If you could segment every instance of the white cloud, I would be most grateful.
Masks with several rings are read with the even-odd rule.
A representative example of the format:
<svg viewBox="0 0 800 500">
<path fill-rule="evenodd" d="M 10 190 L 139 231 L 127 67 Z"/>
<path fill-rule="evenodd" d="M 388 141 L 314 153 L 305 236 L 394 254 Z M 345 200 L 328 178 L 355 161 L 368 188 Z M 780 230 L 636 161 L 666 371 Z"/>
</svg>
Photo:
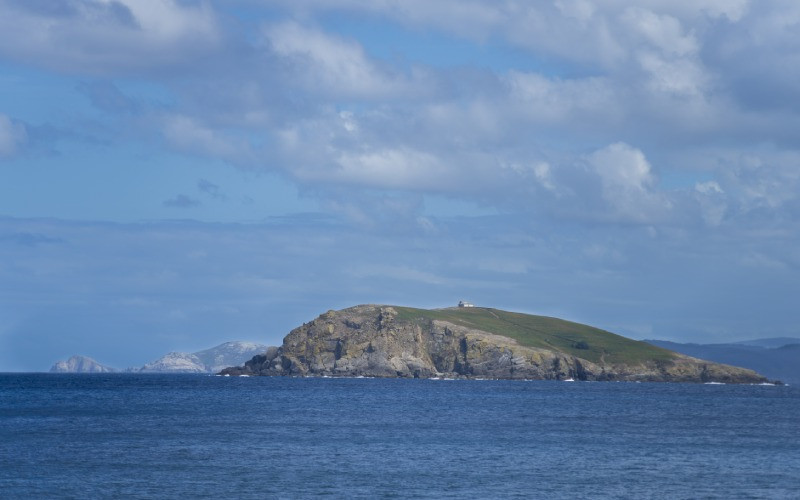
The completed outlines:
<svg viewBox="0 0 800 500">
<path fill-rule="evenodd" d="M 648 84 L 651 90 L 673 94 L 691 96 L 703 95 L 707 89 L 710 79 L 698 55 L 701 45 L 694 33 L 684 27 L 680 20 L 670 14 L 661 14 L 639 7 L 629 7 L 621 14 L 622 24 L 620 28 L 630 31 L 632 36 L 629 45 L 635 60 L 650 78 Z"/>
<path fill-rule="evenodd" d="M 666 14 L 659 15 L 649 10 L 638 7 L 631 7 L 624 11 L 622 18 L 629 28 L 638 34 L 645 40 L 665 54 L 670 54 L 678 56 L 684 56 L 696 53 L 698 49 L 698 43 L 693 35 L 685 33 L 680 21 L 674 17 Z"/>
<path fill-rule="evenodd" d="M 682 58 L 670 60 L 650 52 L 641 52 L 638 59 L 643 69 L 649 74 L 651 78 L 648 84 L 654 91 L 691 96 L 698 96 L 703 94 L 708 84 L 708 78 L 704 70 L 696 61 Z"/>
<path fill-rule="evenodd" d="M 604 185 L 610 188 L 617 188 L 628 191 L 645 192 L 654 184 L 654 178 L 651 172 L 651 168 L 642 152 L 624 143 L 615 143 L 593 153 L 589 158 L 590 162 L 595 168 L 602 180 Z"/>
<path fill-rule="evenodd" d="M 533 171 L 536 178 L 545 188 L 552 191 L 556 189 L 553 183 L 551 172 L 551 168 L 549 164 L 545 162 L 540 162 L 533 166 Z"/>
<path fill-rule="evenodd" d="M 587 259 L 600 263 L 623 264 L 627 260 L 622 253 L 611 245 L 594 242 L 587 245 L 582 252 Z"/>
<path fill-rule="evenodd" d="M 527 50 L 549 53 L 582 61 L 600 62 L 604 64 L 617 59 L 622 55 L 622 50 L 613 32 L 613 26 L 603 9 L 609 10 L 613 13 L 616 7 L 608 8 L 602 5 L 593 9 L 589 3 L 580 1 L 539 2 L 535 3 L 518 0 L 499 2 L 475 0 L 442 0 L 434 2 L 422 0 L 385 0 L 365 3 L 351 0 L 311 0 L 300 2 L 283 1 L 286 7 L 306 15 L 310 12 L 322 12 L 332 10 L 359 11 L 384 16 L 405 25 L 417 28 L 434 29 L 465 39 L 483 43 L 493 38 L 503 39 Z"/>
<path fill-rule="evenodd" d="M 195 8 L 173 0 L 101 0 L 108 5 L 118 2 L 126 6 L 130 11 L 141 30 L 157 42 L 169 42 L 182 40 L 188 38 L 200 38 L 209 36 L 213 37 L 217 35 L 214 17 L 210 5 L 206 2 L 199 3 Z"/>
<path fill-rule="evenodd" d="M 624 143 L 614 143 L 589 155 L 587 159 L 590 166 L 600 178 L 603 198 L 615 215 L 636 221 L 648 221 L 655 217 L 662 216 L 664 211 L 671 207 L 671 203 L 663 196 L 654 190 L 656 180 L 649 163 L 641 151 Z"/>
<path fill-rule="evenodd" d="M 754 268 L 768 270 L 775 270 L 782 271 L 787 269 L 788 267 L 787 263 L 769 256 L 765 254 L 756 252 L 752 252 L 744 255 L 740 258 L 741 265 Z"/>
<path fill-rule="evenodd" d="M 357 153 L 344 152 L 335 160 L 339 168 L 332 175 L 341 182 L 359 184 L 388 189 L 399 189 L 422 190 L 435 188 L 446 182 L 448 177 L 458 173 L 448 168 L 434 156 L 428 153 L 407 149 L 389 149 L 385 150 Z"/>
<path fill-rule="evenodd" d="M 291 67 L 302 80 L 304 86 L 313 91 L 363 98 L 395 95 L 406 88 L 403 76 L 385 71 L 370 61 L 359 44 L 309 28 L 293 22 L 288 22 L 265 28 L 265 33 L 275 53 L 291 61 Z"/>
<path fill-rule="evenodd" d="M 613 82 L 605 78 L 597 77 L 566 79 L 549 78 L 536 73 L 525 73 L 511 70 L 504 78 L 509 87 L 512 108 L 524 112 L 534 121 L 553 122 L 563 121 L 578 116 L 592 115 L 603 112 L 613 114 L 618 105 Z"/>
<path fill-rule="evenodd" d="M 366 12 L 383 16 L 416 28 L 435 29 L 466 39 L 482 43 L 492 38 L 503 39 L 519 47 L 537 54 L 546 54 L 609 68 L 623 63 L 631 52 L 636 50 L 643 40 L 671 53 L 685 54 L 698 49 L 698 42 L 691 31 L 683 28 L 683 24 L 704 26 L 707 19 L 723 17 L 734 23 L 740 21 L 749 11 L 749 0 L 650 0 L 632 8 L 629 2 L 573 0 L 556 0 L 552 2 L 530 2 L 522 0 L 511 0 L 502 2 L 451 0 L 432 2 L 421 0 L 387 0 L 364 3 L 351 0 L 309 0 L 304 2 L 284 1 L 287 8 L 300 11 L 307 16 L 311 13 L 337 10 Z M 631 29 L 638 33 L 639 37 L 631 37 Z"/>
<path fill-rule="evenodd" d="M 415 29 L 432 29 L 481 44 L 492 39 L 503 40 L 528 52 L 534 57 L 555 58 L 582 64 L 603 71 L 624 71 L 631 61 L 636 62 L 642 49 L 656 50 L 663 65 L 676 58 L 692 58 L 695 73 L 701 66 L 694 56 L 703 48 L 703 37 L 712 29 L 721 29 L 722 24 L 713 25 L 716 19 L 724 18 L 731 23 L 749 22 L 746 16 L 751 15 L 751 2 L 744 0 L 650 0 L 631 7 L 630 2 L 573 0 L 556 0 L 552 2 L 532 2 L 512 0 L 502 2 L 451 0 L 432 2 L 420 0 L 387 0 L 363 3 L 351 0 L 308 0 L 303 2 L 283 1 L 287 9 L 294 10 L 306 17 L 326 11 L 353 11 L 385 17 Z M 784 1 L 776 11 L 792 10 L 791 6 Z M 671 64 L 672 69 L 687 69 L 686 65 Z M 655 80 L 664 80 L 667 76 L 662 72 Z M 650 72 L 655 64 L 649 61 Z"/>
<path fill-rule="evenodd" d="M 235 134 L 231 136 L 227 135 L 221 130 L 204 125 L 190 117 L 182 115 L 165 115 L 162 119 L 163 134 L 170 144 L 177 149 L 193 155 L 208 155 L 228 161 L 238 166 L 252 166 L 255 162 L 255 156 L 250 147 L 240 136 Z"/>
<path fill-rule="evenodd" d="M 368 214 L 372 206 L 358 195 L 367 190 L 400 190 L 413 196 L 432 192 L 497 208 L 586 219 L 587 214 L 605 210 L 609 220 L 655 220 L 675 212 L 717 222 L 753 208 L 786 209 L 795 197 L 787 186 L 797 186 L 787 164 L 754 171 L 740 166 L 716 177 L 721 194 L 700 183 L 693 193 L 690 180 L 680 196 L 657 184 L 653 171 L 671 169 L 669 151 L 696 148 L 682 170 L 703 170 L 703 180 L 717 158 L 705 141 L 727 142 L 727 159 L 751 147 L 757 135 L 767 142 L 779 131 L 788 142 L 798 119 L 786 120 L 793 101 L 769 113 L 742 109 L 712 48 L 742 31 L 749 34 L 741 44 L 791 59 L 796 41 L 789 28 L 799 9 L 741 2 L 651 0 L 634 6 L 616 1 L 559 0 L 535 3 L 525 2 L 381 0 L 368 3 L 346 0 L 287 2 L 277 2 L 269 25 L 259 25 L 255 32 L 224 34 L 210 3 L 171 0 L 74 2 L 70 15 L 42 14 L 20 1 L 0 0 L 20 26 L 36 22 L 52 27 L 23 42 L 20 54 L 40 49 L 82 71 L 106 70 L 126 74 L 122 66 L 128 56 L 144 65 L 220 48 L 230 60 L 221 72 L 219 62 L 195 60 L 204 78 L 195 80 L 185 68 L 175 71 L 184 77 L 155 79 L 176 97 L 168 113 L 152 106 L 141 113 L 157 121 L 168 146 L 195 155 L 219 158 L 236 165 L 277 170 L 298 183 L 302 192 L 341 212 Z M 527 64 L 500 69 L 425 66 L 399 46 L 401 61 L 370 57 L 371 37 L 341 30 L 322 14 L 338 10 L 346 15 L 357 10 L 363 22 L 397 23 L 392 30 L 436 30 L 437 36 L 461 38 L 458 50 L 511 50 Z M 89 57 L 120 57 L 120 66 L 83 66 Z M 233 17 L 226 22 L 246 31 Z M 765 74 L 767 85 L 779 71 Z M 84 50 L 90 40 L 99 50 Z M 3 149 L 10 152 L 7 131 Z"/>
<path fill-rule="evenodd" d="M 699 182 L 695 184 L 695 197 L 699 201 L 702 219 L 709 226 L 719 226 L 722 222 L 728 212 L 728 204 L 725 198 L 724 191 L 716 181 L 708 181 L 704 182 Z"/>
<path fill-rule="evenodd" d="M 695 184 L 695 190 L 700 193 L 705 194 L 720 194 L 725 193 L 720 186 L 716 181 L 708 181 L 706 182 L 699 182 Z"/>
<path fill-rule="evenodd" d="M 800 152 L 792 152 L 786 153 L 766 150 L 744 154 L 720 168 L 720 175 L 723 180 L 726 192 L 734 194 L 739 203 L 740 209 L 746 212 L 756 209 L 768 208 L 772 211 L 778 210 L 795 202 L 800 198 L 800 170 L 797 166 L 800 162 Z"/>
<path fill-rule="evenodd" d="M 584 24 L 588 22 L 594 15 L 597 9 L 594 3 L 587 0 L 556 0 L 555 5 L 565 17 L 575 19 Z"/>
<path fill-rule="evenodd" d="M 688 1 L 687 4 L 696 8 L 705 13 L 711 17 L 725 17 L 729 21 L 734 23 L 740 21 L 747 12 L 750 4 L 752 0 L 703 0 L 701 1 Z"/>
<path fill-rule="evenodd" d="M 21 123 L 17 123 L 13 121 L 6 115 L 0 113 L 0 158 L 13 156 L 18 150 L 27 140 L 27 133 L 25 125 Z"/>
</svg>

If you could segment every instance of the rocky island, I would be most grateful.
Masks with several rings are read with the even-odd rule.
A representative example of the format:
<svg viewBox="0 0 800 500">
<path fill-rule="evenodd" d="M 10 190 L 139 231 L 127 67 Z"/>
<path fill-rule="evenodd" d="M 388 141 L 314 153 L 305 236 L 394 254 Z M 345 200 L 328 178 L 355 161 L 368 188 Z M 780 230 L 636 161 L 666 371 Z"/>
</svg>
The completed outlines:
<svg viewBox="0 0 800 500">
<path fill-rule="evenodd" d="M 268 349 L 240 366 L 223 369 L 222 375 L 393 377 L 433 378 L 437 377 L 547 380 L 637 381 L 683 382 L 768 383 L 767 379 L 751 370 L 700 360 L 586 325 L 549 317 L 529 315 L 473 306 L 430 310 L 384 305 L 361 305 L 338 311 L 329 311 L 293 330 L 285 337 L 281 347 Z"/>
<path fill-rule="evenodd" d="M 75 355 L 64 361 L 58 361 L 51 367 L 50 372 L 53 373 L 111 373 L 115 372 L 115 369 L 102 364 L 87 356 Z"/>
</svg>

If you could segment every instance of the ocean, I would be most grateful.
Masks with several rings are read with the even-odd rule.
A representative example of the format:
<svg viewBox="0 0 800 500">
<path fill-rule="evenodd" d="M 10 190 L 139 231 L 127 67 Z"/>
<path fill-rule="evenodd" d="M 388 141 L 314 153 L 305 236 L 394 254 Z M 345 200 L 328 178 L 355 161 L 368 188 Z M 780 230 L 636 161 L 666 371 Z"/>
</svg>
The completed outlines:
<svg viewBox="0 0 800 500">
<path fill-rule="evenodd" d="M 101 375 L 0 374 L 0 498 L 33 498 L 533 498 L 800 498 L 800 389 L 792 387 L 639 383 L 234 377 L 123 374 Z"/>
</svg>

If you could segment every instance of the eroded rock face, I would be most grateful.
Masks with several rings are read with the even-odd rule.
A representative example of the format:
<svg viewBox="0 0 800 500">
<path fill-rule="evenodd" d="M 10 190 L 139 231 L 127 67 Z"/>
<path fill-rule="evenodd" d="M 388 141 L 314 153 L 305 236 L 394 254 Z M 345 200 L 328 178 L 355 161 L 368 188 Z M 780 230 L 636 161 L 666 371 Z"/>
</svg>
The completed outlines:
<svg viewBox="0 0 800 500">
<path fill-rule="evenodd" d="M 243 366 L 224 369 L 221 373 L 232 375 L 348 376 L 383 377 L 444 377 L 555 380 L 572 378 L 578 380 L 626 380 L 703 382 L 707 381 L 759 383 L 767 380 L 753 372 L 681 356 L 670 362 L 650 362 L 638 365 L 600 365 L 561 352 L 520 346 L 514 339 L 437 320 L 423 322 L 398 320 L 398 312 L 390 306 L 362 305 L 340 311 L 329 311 L 313 321 L 291 331 L 285 338 L 282 346 L 254 357 Z"/>
</svg>

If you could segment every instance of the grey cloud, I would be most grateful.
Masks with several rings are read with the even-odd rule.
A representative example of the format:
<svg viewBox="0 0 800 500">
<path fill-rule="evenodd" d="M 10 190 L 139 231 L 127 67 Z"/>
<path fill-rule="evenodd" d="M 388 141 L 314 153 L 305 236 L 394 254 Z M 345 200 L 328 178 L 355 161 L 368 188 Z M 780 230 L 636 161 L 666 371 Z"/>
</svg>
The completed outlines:
<svg viewBox="0 0 800 500">
<path fill-rule="evenodd" d="M 224 194 L 219 185 L 213 183 L 205 179 L 200 179 L 197 184 L 198 190 L 214 198 L 223 201 L 225 201 L 229 198 Z"/>
<path fill-rule="evenodd" d="M 195 60 L 204 53 L 214 52 L 221 40 L 215 15 L 209 4 L 171 0 L 159 3 L 158 8 L 154 10 L 150 4 L 125 0 L 102 2 L 91 0 L 73 0 L 59 9 L 38 1 L 33 3 L 4 0 L 0 4 L 4 13 L 0 21 L 0 53 L 11 59 L 71 73 L 80 72 L 91 74 L 134 74 L 176 66 L 190 67 L 187 63 Z M 39 28 L 44 22 L 48 25 L 47 31 Z M 33 38 L 29 33 L 39 33 Z"/>
<path fill-rule="evenodd" d="M 23 10 L 38 15 L 48 17 L 65 18 L 77 16 L 79 12 L 77 7 L 78 3 L 71 1 L 54 2 L 47 0 L 5 0 L 6 7 Z"/>
<path fill-rule="evenodd" d="M 92 81 L 90 82 L 83 82 L 78 85 L 78 90 L 87 96 L 95 107 L 102 110 L 110 113 L 127 114 L 135 112 L 141 107 L 132 99 L 123 94 L 114 83 L 107 81 Z"/>
<path fill-rule="evenodd" d="M 201 202 L 186 195 L 180 194 L 175 197 L 164 201 L 163 204 L 164 206 L 174 208 L 190 208 L 195 207 L 201 205 Z"/>
<path fill-rule="evenodd" d="M 0 158 L 12 156 L 18 152 L 28 140 L 28 135 L 27 128 L 24 123 L 14 120 L 5 115 L 0 112 Z"/>
<path fill-rule="evenodd" d="M 0 233 L 0 242 L 4 241 L 27 247 L 35 247 L 39 245 L 54 244 L 59 244 L 64 243 L 64 240 L 58 237 L 54 237 L 43 234 L 21 231 L 14 233 L 4 235 Z"/>
<path fill-rule="evenodd" d="M 158 117 L 156 123 L 161 129 L 164 136 L 173 148 L 187 154 L 219 158 L 239 167 L 251 168 L 259 163 L 257 158 L 258 152 L 248 142 L 237 134 L 224 127 L 214 127 L 186 114 L 166 114 Z"/>
<path fill-rule="evenodd" d="M 797 61 L 797 55 L 800 46 L 795 27 L 800 18 L 800 10 L 795 2 L 773 1 L 769 2 L 750 2 L 748 17 L 737 23 L 721 23 L 708 33 L 703 50 L 703 58 L 716 72 L 726 77 L 720 84 L 730 92 L 740 104 L 750 110 L 779 109 L 791 109 L 795 114 L 798 110 L 798 89 L 794 83 L 800 76 Z"/>
<path fill-rule="evenodd" d="M 778 220 L 797 216 L 798 194 L 800 187 L 800 171 L 797 166 L 800 159 L 800 152 L 784 152 L 770 148 L 752 151 L 722 163 L 718 169 L 721 187 L 730 201 L 744 218 L 757 214 Z"/>
</svg>

